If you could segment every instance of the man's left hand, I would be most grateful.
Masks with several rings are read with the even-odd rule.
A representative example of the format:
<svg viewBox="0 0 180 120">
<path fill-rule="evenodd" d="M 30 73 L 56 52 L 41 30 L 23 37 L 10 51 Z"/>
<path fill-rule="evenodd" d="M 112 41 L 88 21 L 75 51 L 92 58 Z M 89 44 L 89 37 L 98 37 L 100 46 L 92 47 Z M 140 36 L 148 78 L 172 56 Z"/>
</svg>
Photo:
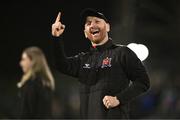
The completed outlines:
<svg viewBox="0 0 180 120">
<path fill-rule="evenodd" d="M 107 109 L 115 107 L 119 105 L 120 105 L 120 101 L 118 100 L 116 96 L 115 97 L 111 96 L 105 96 L 103 99 L 103 104 L 107 107 L 105 108 L 109 108 Z"/>
</svg>

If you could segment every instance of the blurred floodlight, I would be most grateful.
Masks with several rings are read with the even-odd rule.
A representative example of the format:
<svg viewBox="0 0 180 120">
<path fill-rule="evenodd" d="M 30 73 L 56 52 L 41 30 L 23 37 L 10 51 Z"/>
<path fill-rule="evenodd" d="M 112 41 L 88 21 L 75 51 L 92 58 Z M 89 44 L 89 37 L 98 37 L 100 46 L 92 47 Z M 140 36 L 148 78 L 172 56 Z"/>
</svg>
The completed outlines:
<svg viewBox="0 0 180 120">
<path fill-rule="evenodd" d="M 147 58 L 149 54 L 149 50 L 148 49 L 145 45 L 141 44 L 133 43 L 131 43 L 126 46 L 131 49 L 133 51 L 134 51 L 138 58 L 142 61 L 143 61 Z"/>
</svg>

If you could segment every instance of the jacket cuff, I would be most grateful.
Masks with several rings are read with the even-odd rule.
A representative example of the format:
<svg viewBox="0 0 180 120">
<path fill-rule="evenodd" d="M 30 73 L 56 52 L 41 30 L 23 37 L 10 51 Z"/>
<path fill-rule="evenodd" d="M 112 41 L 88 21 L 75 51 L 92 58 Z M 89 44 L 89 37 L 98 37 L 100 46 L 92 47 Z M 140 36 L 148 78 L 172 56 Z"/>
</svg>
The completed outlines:
<svg viewBox="0 0 180 120">
<path fill-rule="evenodd" d="M 117 94 L 115 95 L 120 102 L 120 105 L 123 105 L 128 103 L 130 101 L 124 96 L 122 95 L 124 94 L 119 93 L 121 94 Z"/>
<path fill-rule="evenodd" d="M 51 36 L 52 40 L 55 41 L 60 41 L 61 39 L 61 37 L 59 37 Z"/>
</svg>

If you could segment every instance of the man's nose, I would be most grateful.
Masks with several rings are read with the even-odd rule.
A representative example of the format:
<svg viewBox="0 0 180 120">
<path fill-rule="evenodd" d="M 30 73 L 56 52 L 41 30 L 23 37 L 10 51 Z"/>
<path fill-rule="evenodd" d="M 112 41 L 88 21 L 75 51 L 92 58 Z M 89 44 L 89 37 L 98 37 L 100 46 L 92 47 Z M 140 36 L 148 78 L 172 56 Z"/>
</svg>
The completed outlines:
<svg viewBox="0 0 180 120">
<path fill-rule="evenodd" d="M 90 28 L 91 27 L 95 27 L 96 25 L 96 23 L 95 22 L 91 22 Z"/>
</svg>

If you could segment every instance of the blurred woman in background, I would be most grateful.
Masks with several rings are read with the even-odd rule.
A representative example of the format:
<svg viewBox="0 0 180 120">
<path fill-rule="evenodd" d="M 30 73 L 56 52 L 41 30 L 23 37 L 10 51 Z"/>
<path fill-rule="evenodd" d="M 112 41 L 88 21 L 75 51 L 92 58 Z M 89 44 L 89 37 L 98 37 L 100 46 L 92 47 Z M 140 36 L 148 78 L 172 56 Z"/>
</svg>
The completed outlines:
<svg viewBox="0 0 180 120">
<path fill-rule="evenodd" d="M 20 117 L 23 118 L 51 118 L 52 116 L 52 108 L 51 110 L 52 104 L 52 94 L 55 88 L 55 85 L 53 76 L 48 66 L 44 53 L 37 47 L 29 47 L 23 51 L 22 56 L 20 63 L 20 65 L 24 74 L 23 75 L 21 80 L 17 85 L 19 89 L 20 87 L 20 99 L 21 97 L 20 104 Z"/>
</svg>

